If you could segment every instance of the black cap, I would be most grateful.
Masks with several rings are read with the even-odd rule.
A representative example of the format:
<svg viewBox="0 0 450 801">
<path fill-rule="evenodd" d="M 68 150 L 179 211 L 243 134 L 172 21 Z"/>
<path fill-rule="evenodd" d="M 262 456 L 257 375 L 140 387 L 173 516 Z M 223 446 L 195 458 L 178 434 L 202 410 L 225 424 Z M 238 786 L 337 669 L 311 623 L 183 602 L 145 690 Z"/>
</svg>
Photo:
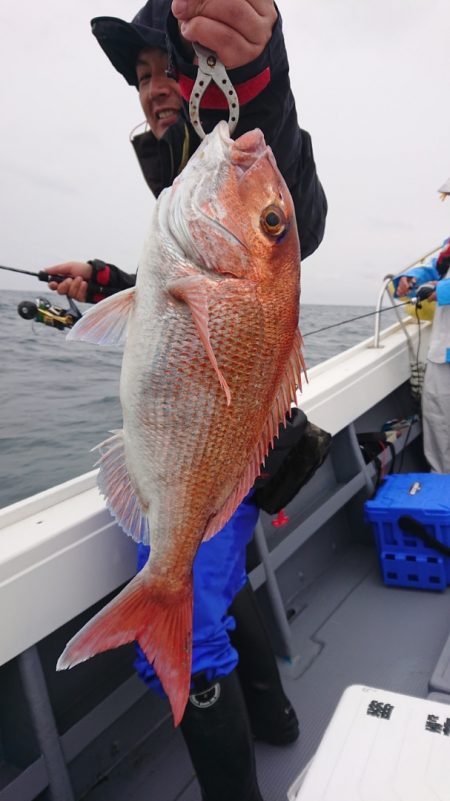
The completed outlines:
<svg viewBox="0 0 450 801">
<path fill-rule="evenodd" d="M 142 49 L 151 47 L 167 51 L 166 34 L 166 23 L 172 0 L 148 0 L 144 7 L 139 11 L 130 23 L 118 18 L 102 16 L 91 19 L 91 28 L 95 37 L 113 65 L 124 77 L 130 85 L 137 86 L 136 67 L 137 56 Z"/>
<path fill-rule="evenodd" d="M 450 195 L 450 177 L 438 190 L 439 193 L 445 196 Z"/>
</svg>

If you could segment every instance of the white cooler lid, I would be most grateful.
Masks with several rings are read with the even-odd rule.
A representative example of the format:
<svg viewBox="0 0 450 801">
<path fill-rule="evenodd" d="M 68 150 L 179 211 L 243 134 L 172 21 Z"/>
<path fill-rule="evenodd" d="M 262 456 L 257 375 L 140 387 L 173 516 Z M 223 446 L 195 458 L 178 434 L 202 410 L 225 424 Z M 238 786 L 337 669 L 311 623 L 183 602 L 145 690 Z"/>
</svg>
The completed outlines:
<svg viewBox="0 0 450 801">
<path fill-rule="evenodd" d="M 370 687 L 355 685 L 346 689 L 326 730 L 320 745 L 301 783 L 296 779 L 288 793 L 289 801 L 450 801 L 450 706 L 436 701 L 419 699 Z"/>
</svg>

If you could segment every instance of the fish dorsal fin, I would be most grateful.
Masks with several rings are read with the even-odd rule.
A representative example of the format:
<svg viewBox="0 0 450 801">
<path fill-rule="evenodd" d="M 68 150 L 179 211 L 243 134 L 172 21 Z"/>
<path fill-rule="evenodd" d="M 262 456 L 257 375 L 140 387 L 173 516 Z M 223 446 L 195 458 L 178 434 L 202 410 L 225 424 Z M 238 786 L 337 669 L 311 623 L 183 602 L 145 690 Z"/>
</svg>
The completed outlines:
<svg viewBox="0 0 450 801">
<path fill-rule="evenodd" d="M 89 342 L 101 345 L 120 345 L 124 343 L 129 315 L 133 308 L 135 298 L 136 288 L 132 287 L 106 298 L 88 310 L 69 332 L 67 336 L 68 340 Z"/>
<path fill-rule="evenodd" d="M 255 450 L 243 474 L 230 495 L 225 501 L 223 505 L 209 521 L 203 538 L 205 542 L 224 527 L 244 497 L 245 498 L 261 471 L 261 467 L 278 432 L 280 424 L 284 423 L 292 405 L 296 400 L 297 389 L 301 389 L 301 373 L 306 371 L 302 350 L 302 340 L 300 331 L 296 330 L 294 342 L 287 366 L 276 397 L 267 419 L 263 432 Z"/>
<path fill-rule="evenodd" d="M 98 482 L 99 490 L 106 500 L 107 506 L 123 530 L 137 542 L 149 545 L 149 529 L 147 516 L 142 509 L 132 484 L 125 460 L 123 430 L 112 432 L 113 436 L 99 444 L 94 450 L 100 450 L 101 456 L 96 464 L 99 468 Z"/>
<path fill-rule="evenodd" d="M 196 274 L 194 275 L 184 276 L 169 282 L 167 286 L 168 292 L 176 299 L 186 303 L 189 308 L 200 339 L 211 364 L 218 378 L 220 384 L 225 394 L 228 406 L 231 402 L 231 393 L 227 382 L 220 369 L 210 341 L 209 324 L 208 299 L 207 288 L 210 282 L 201 275 Z"/>
</svg>

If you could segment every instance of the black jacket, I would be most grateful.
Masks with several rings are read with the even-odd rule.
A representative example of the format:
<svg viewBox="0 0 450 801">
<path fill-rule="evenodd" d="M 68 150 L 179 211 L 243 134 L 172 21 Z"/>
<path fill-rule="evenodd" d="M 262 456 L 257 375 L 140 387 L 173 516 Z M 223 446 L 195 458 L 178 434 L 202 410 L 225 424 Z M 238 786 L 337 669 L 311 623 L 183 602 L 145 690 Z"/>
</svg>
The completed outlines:
<svg viewBox="0 0 450 801">
<path fill-rule="evenodd" d="M 267 143 L 271 146 L 279 168 L 289 188 L 293 198 L 303 259 L 315 251 L 323 238 L 327 208 L 326 198 L 316 172 L 310 135 L 299 127 L 294 98 L 290 86 L 288 61 L 283 38 L 281 17 L 277 19 L 270 41 L 260 57 L 244 67 L 228 71 L 235 88 L 253 81 L 270 69 L 270 79 L 266 87 L 240 108 L 240 116 L 234 138 L 256 127 L 263 131 Z M 177 123 L 168 130 L 162 139 L 157 140 L 150 131 L 133 138 L 133 145 L 146 182 L 157 198 L 163 188 L 170 186 L 201 142 L 189 122 L 187 102 L 183 102 L 183 111 Z M 177 21 L 171 15 L 168 26 L 172 65 L 178 75 L 195 78 L 196 68 L 185 60 L 179 39 Z M 205 131 L 211 130 L 219 120 L 227 117 L 227 113 L 213 109 L 201 109 L 201 118 Z M 109 286 L 120 289 L 128 287 L 134 278 L 111 266 Z"/>
</svg>

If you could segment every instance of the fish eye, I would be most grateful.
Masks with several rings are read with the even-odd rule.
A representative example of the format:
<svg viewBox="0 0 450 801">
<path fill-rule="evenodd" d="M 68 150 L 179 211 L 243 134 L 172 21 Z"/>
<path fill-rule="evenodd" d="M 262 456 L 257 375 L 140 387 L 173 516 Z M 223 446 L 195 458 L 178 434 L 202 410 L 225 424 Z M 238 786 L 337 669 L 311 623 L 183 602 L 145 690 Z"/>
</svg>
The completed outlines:
<svg viewBox="0 0 450 801">
<path fill-rule="evenodd" d="M 277 237 L 284 232 L 287 226 L 287 221 L 282 209 L 275 205 L 271 205 L 266 207 L 261 214 L 260 221 L 261 226 L 264 232 L 273 237 Z"/>
</svg>

